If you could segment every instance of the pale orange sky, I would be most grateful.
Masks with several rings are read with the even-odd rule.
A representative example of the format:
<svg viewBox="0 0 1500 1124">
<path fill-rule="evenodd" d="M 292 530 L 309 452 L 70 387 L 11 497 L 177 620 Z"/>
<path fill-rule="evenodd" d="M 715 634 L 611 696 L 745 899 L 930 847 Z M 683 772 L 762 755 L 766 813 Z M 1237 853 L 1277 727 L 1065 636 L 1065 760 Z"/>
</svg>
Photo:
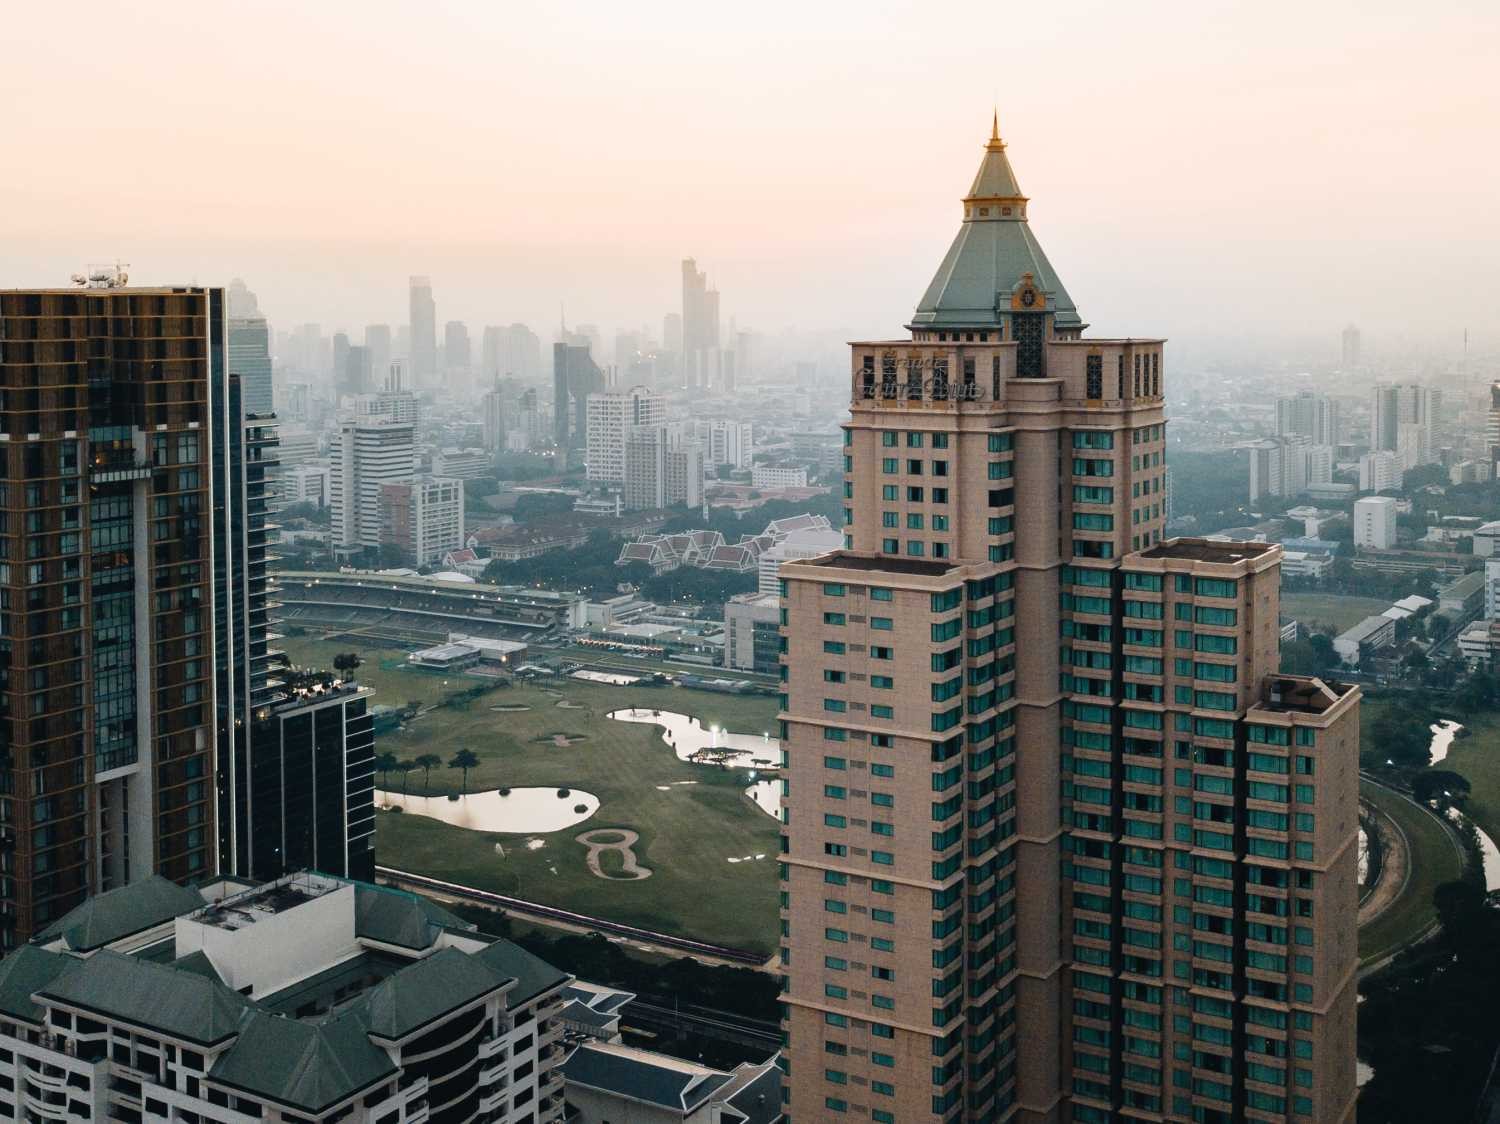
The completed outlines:
<svg viewBox="0 0 1500 1124">
<path fill-rule="evenodd" d="M 313 320 L 330 329 L 406 319 L 406 275 L 432 274 L 440 318 L 553 326 L 562 300 L 572 321 L 656 325 L 677 300 L 678 258 L 696 255 L 742 325 L 884 335 L 899 331 L 953 235 L 995 100 L 1037 234 L 1095 332 L 1198 338 L 1327 334 L 1356 319 L 1370 336 L 1500 339 L 1500 86 L 1495 76 L 1500 7 L 1492 2 L 939 4 L 803 3 L 744 4 L 411 2 L 94 3 L 9 5 L 0 24 L 0 286 L 58 283 L 87 262 L 124 258 L 138 281 L 248 281 L 277 325 Z"/>
</svg>

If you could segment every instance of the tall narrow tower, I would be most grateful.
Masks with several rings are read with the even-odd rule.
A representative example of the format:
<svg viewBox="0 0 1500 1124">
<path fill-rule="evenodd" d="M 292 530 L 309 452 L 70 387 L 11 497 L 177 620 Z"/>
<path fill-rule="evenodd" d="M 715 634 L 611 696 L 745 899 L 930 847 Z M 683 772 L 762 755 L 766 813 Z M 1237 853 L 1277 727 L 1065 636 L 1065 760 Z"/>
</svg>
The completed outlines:
<svg viewBox="0 0 1500 1124">
<path fill-rule="evenodd" d="M 410 359 L 413 389 L 422 390 L 429 387 L 437 372 L 436 314 L 430 278 L 425 276 L 411 276 L 409 284 Z"/>
<path fill-rule="evenodd" d="M 851 419 L 845 428 L 845 550 L 784 565 L 782 969 L 792 1119 L 900 1121 L 1136 1121 L 1353 1120 L 1357 688 L 1277 675 L 1279 546 L 1163 539 L 1165 483 L 1161 340 L 1094 340 L 1028 226 L 1027 208 L 996 127 L 964 206 L 962 226 L 902 339 L 852 345 Z"/>
</svg>

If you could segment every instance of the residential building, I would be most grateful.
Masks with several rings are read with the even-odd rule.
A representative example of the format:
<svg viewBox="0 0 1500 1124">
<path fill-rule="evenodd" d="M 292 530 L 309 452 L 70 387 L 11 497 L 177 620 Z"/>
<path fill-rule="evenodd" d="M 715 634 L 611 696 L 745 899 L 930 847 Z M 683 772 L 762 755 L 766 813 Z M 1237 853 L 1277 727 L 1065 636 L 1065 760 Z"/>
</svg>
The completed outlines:
<svg viewBox="0 0 1500 1124">
<path fill-rule="evenodd" d="M 1396 452 L 1403 469 L 1409 469 L 1434 462 L 1431 439 L 1431 432 L 1428 426 L 1414 423 L 1402 423 L 1398 427 Z"/>
<path fill-rule="evenodd" d="M 1285 550 L 1282 557 L 1282 574 L 1288 577 L 1305 577 L 1313 579 L 1321 579 L 1327 577 L 1333 570 L 1334 554 L 1324 551 L 1299 551 Z"/>
<path fill-rule="evenodd" d="M 664 424 L 635 426 L 626 438 L 623 496 L 626 509 L 637 510 L 684 505 L 697 508 L 702 502 L 703 474 L 703 453 L 701 444 L 685 436 L 680 427 Z"/>
<path fill-rule="evenodd" d="M 592 481 L 623 484 L 625 477 L 625 449 L 627 437 L 636 426 L 660 424 L 666 417 L 666 401 L 662 395 L 645 386 L 635 386 L 620 392 L 597 392 L 588 395 L 586 403 L 586 478 Z"/>
<path fill-rule="evenodd" d="M 1500 656 L 1500 623 L 1493 619 L 1484 619 L 1475 622 L 1459 634 L 1457 641 L 1458 649 L 1470 668 L 1493 667 Z"/>
<path fill-rule="evenodd" d="M 280 464 L 284 467 L 298 466 L 317 459 L 320 454 L 320 446 L 319 435 L 303 428 L 278 427 L 279 446 L 278 457 Z"/>
<path fill-rule="evenodd" d="M 912 318 L 910 339 L 853 343 L 845 550 L 781 566 L 785 628 L 781 967 L 791 1120 L 1204 1121 L 1354 1120 L 1359 690 L 1278 673 L 1279 546 L 1161 539 L 1164 429 L 1161 340 L 1083 339 L 1083 320 L 1027 227 L 1027 208 L 996 130 L 967 198 L 959 234 Z"/>
<path fill-rule="evenodd" d="M 1303 437 L 1314 446 L 1338 446 L 1340 437 L 1338 402 L 1325 394 L 1303 391 L 1291 396 L 1284 396 L 1276 399 L 1276 432 L 1278 436 Z"/>
<path fill-rule="evenodd" d="M 1437 419 L 1437 393 L 1424 386 L 1382 383 L 1375 387 L 1372 396 L 1370 451 L 1397 451 L 1400 447 L 1400 427 L 1404 425 L 1418 425 L 1432 429 Z"/>
<path fill-rule="evenodd" d="M 779 594 L 755 593 L 734 595 L 724 605 L 724 667 L 776 675 L 779 669 L 780 629 Z"/>
<path fill-rule="evenodd" d="M 211 880 L 195 891 L 152 876 L 90 900 L 45 929 L 36 941 L 0 961 L 0 1070 L 17 1118 L 89 1122 L 122 1120 L 299 1121 L 481 1120 L 549 1124 L 563 1118 L 561 998 L 571 978 L 508 941 L 496 940 L 428 901 L 391 889 L 302 871 L 264 884 Z"/>
<path fill-rule="evenodd" d="M 1395 641 L 1395 620 L 1382 615 L 1372 615 L 1364 619 L 1335 638 L 1333 644 L 1335 650 L 1346 664 L 1357 668 L 1370 657 L 1391 646 Z"/>
<path fill-rule="evenodd" d="M 752 486 L 758 489 L 802 488 L 807 486 L 807 471 L 805 467 L 758 465 L 752 469 Z"/>
<path fill-rule="evenodd" d="M 330 505 L 332 512 L 332 544 L 336 553 L 352 554 L 381 544 L 381 506 L 383 485 L 390 483 L 404 483 L 411 480 L 415 471 L 414 428 L 411 423 L 400 423 L 372 416 L 369 420 L 353 419 L 342 422 L 330 442 Z"/>
<path fill-rule="evenodd" d="M 1359 463 L 1359 491 L 1374 491 L 1399 490 L 1402 486 L 1404 478 L 1404 466 L 1401 458 L 1397 453 L 1389 451 L 1377 451 L 1361 456 Z"/>
<path fill-rule="evenodd" d="M 1483 524 L 1474 530 L 1472 538 L 1473 544 L 1473 552 L 1476 557 L 1487 558 L 1500 555 L 1497 545 L 1500 541 L 1500 521 L 1491 521 Z"/>
<path fill-rule="evenodd" d="M 364 332 L 364 346 L 367 352 L 370 378 L 367 388 L 384 384 L 391 373 L 393 355 L 391 330 L 388 324 L 366 325 Z"/>
<path fill-rule="evenodd" d="M 722 419 L 700 420 L 696 423 L 698 437 L 705 447 L 707 463 L 745 469 L 751 465 L 753 447 L 751 423 Z"/>
<path fill-rule="evenodd" d="M 465 324 L 460 321 L 450 321 L 445 324 L 444 335 L 443 361 L 446 370 L 452 373 L 467 374 L 471 366 L 471 349 L 469 333 Z"/>
<path fill-rule="evenodd" d="M 1449 481 L 1455 485 L 1491 482 L 1494 474 L 1494 465 L 1490 459 L 1483 460 L 1462 460 L 1451 465 L 1449 469 Z"/>
<path fill-rule="evenodd" d="M 420 389 L 433 385 L 437 372 L 436 312 L 430 277 L 411 276 L 409 283 L 410 368 L 413 384 Z"/>
<path fill-rule="evenodd" d="M 553 349 L 553 439 L 560 449 L 583 448 L 586 442 L 587 426 L 587 404 L 589 396 L 605 389 L 605 374 L 592 359 L 588 345 L 557 342 Z"/>
<path fill-rule="evenodd" d="M 1251 503 L 1264 496 L 1295 496 L 1306 492 L 1310 484 L 1325 484 L 1332 480 L 1333 452 L 1332 447 L 1312 445 L 1302 436 L 1271 438 L 1257 442 L 1250 447 L 1249 474 L 1249 494 Z"/>
<path fill-rule="evenodd" d="M 177 881 L 206 876 L 215 870 L 213 661 L 214 449 L 210 439 L 211 414 L 222 404 L 226 342 L 223 291 L 198 288 L 109 288 L 0 291 L 0 392 L 0 494 L 5 500 L 0 522 L 14 537 L 0 579 L 4 592 L 8 692 L 6 699 L 4 786 L 0 801 L 6 876 L 0 879 L 0 953 L 9 952 L 92 894 L 158 873 Z M 211 369 L 222 385 L 211 391 Z"/>
<path fill-rule="evenodd" d="M 336 372 L 339 397 L 364 395 L 372 391 L 374 380 L 371 356 L 368 348 L 361 346 L 349 346 L 345 350 L 341 366 Z"/>
<path fill-rule="evenodd" d="M 509 376 L 528 382 L 541 377 L 542 373 L 540 340 L 525 324 L 515 323 L 508 326 L 487 326 L 483 331 L 481 372 L 489 378 Z"/>
<path fill-rule="evenodd" d="M 785 1119 L 782 1109 L 782 1076 L 775 1057 L 760 1063 L 743 1063 L 729 1072 L 653 1051 L 591 1038 L 578 1044 L 562 1066 L 571 1124 L 774 1124 Z"/>
<path fill-rule="evenodd" d="M 1485 444 L 1488 452 L 1488 459 L 1493 467 L 1500 463 L 1500 382 L 1493 382 L 1490 389 L 1490 409 L 1486 418 Z"/>
<path fill-rule="evenodd" d="M 462 479 L 424 475 L 402 482 L 382 483 L 380 496 L 381 544 L 399 550 L 408 565 L 420 566 L 438 564 L 450 552 L 462 549 L 464 545 L 464 487 Z"/>
<path fill-rule="evenodd" d="M 1397 542 L 1397 501 L 1391 497 L 1364 497 L 1355 502 L 1353 513 L 1353 534 L 1355 547 L 1361 549 L 1388 550 L 1394 548 Z"/>
</svg>

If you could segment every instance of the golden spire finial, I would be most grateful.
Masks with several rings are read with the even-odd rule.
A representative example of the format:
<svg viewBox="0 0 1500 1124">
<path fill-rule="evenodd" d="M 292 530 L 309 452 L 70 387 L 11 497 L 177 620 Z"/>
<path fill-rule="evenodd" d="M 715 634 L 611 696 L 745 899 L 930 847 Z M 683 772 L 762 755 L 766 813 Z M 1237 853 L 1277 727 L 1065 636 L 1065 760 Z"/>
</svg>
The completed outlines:
<svg viewBox="0 0 1500 1124">
<path fill-rule="evenodd" d="M 998 109 L 996 106 L 993 111 L 992 124 L 992 134 L 990 140 L 998 142 L 1000 138 L 998 130 Z"/>
</svg>

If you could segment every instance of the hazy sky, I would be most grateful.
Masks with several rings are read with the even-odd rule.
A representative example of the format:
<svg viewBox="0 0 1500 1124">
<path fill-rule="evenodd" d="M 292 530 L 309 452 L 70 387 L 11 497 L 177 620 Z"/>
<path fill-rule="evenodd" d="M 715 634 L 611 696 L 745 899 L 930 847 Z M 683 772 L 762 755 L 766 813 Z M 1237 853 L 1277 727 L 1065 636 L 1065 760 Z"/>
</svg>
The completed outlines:
<svg viewBox="0 0 1500 1124">
<path fill-rule="evenodd" d="M 1493 0 L 1408 2 L 871 3 L 536 3 L 446 0 L 146 4 L 11 4 L 0 23 L 0 286 L 59 283 L 87 262 L 127 259 L 135 280 L 220 282 L 243 275 L 276 324 L 318 320 L 328 329 L 406 320 L 406 275 L 432 274 L 440 320 L 527 321 L 546 332 L 565 301 L 570 321 L 655 324 L 677 303 L 678 259 L 694 254 L 722 290 L 725 315 L 767 331 L 790 325 L 862 336 L 897 334 L 953 236 L 996 101 L 1035 230 L 1094 331 L 1197 339 L 1335 335 L 1348 319 L 1381 336 L 1500 339 L 1500 83 L 1495 79 L 1500 7 Z"/>
</svg>

